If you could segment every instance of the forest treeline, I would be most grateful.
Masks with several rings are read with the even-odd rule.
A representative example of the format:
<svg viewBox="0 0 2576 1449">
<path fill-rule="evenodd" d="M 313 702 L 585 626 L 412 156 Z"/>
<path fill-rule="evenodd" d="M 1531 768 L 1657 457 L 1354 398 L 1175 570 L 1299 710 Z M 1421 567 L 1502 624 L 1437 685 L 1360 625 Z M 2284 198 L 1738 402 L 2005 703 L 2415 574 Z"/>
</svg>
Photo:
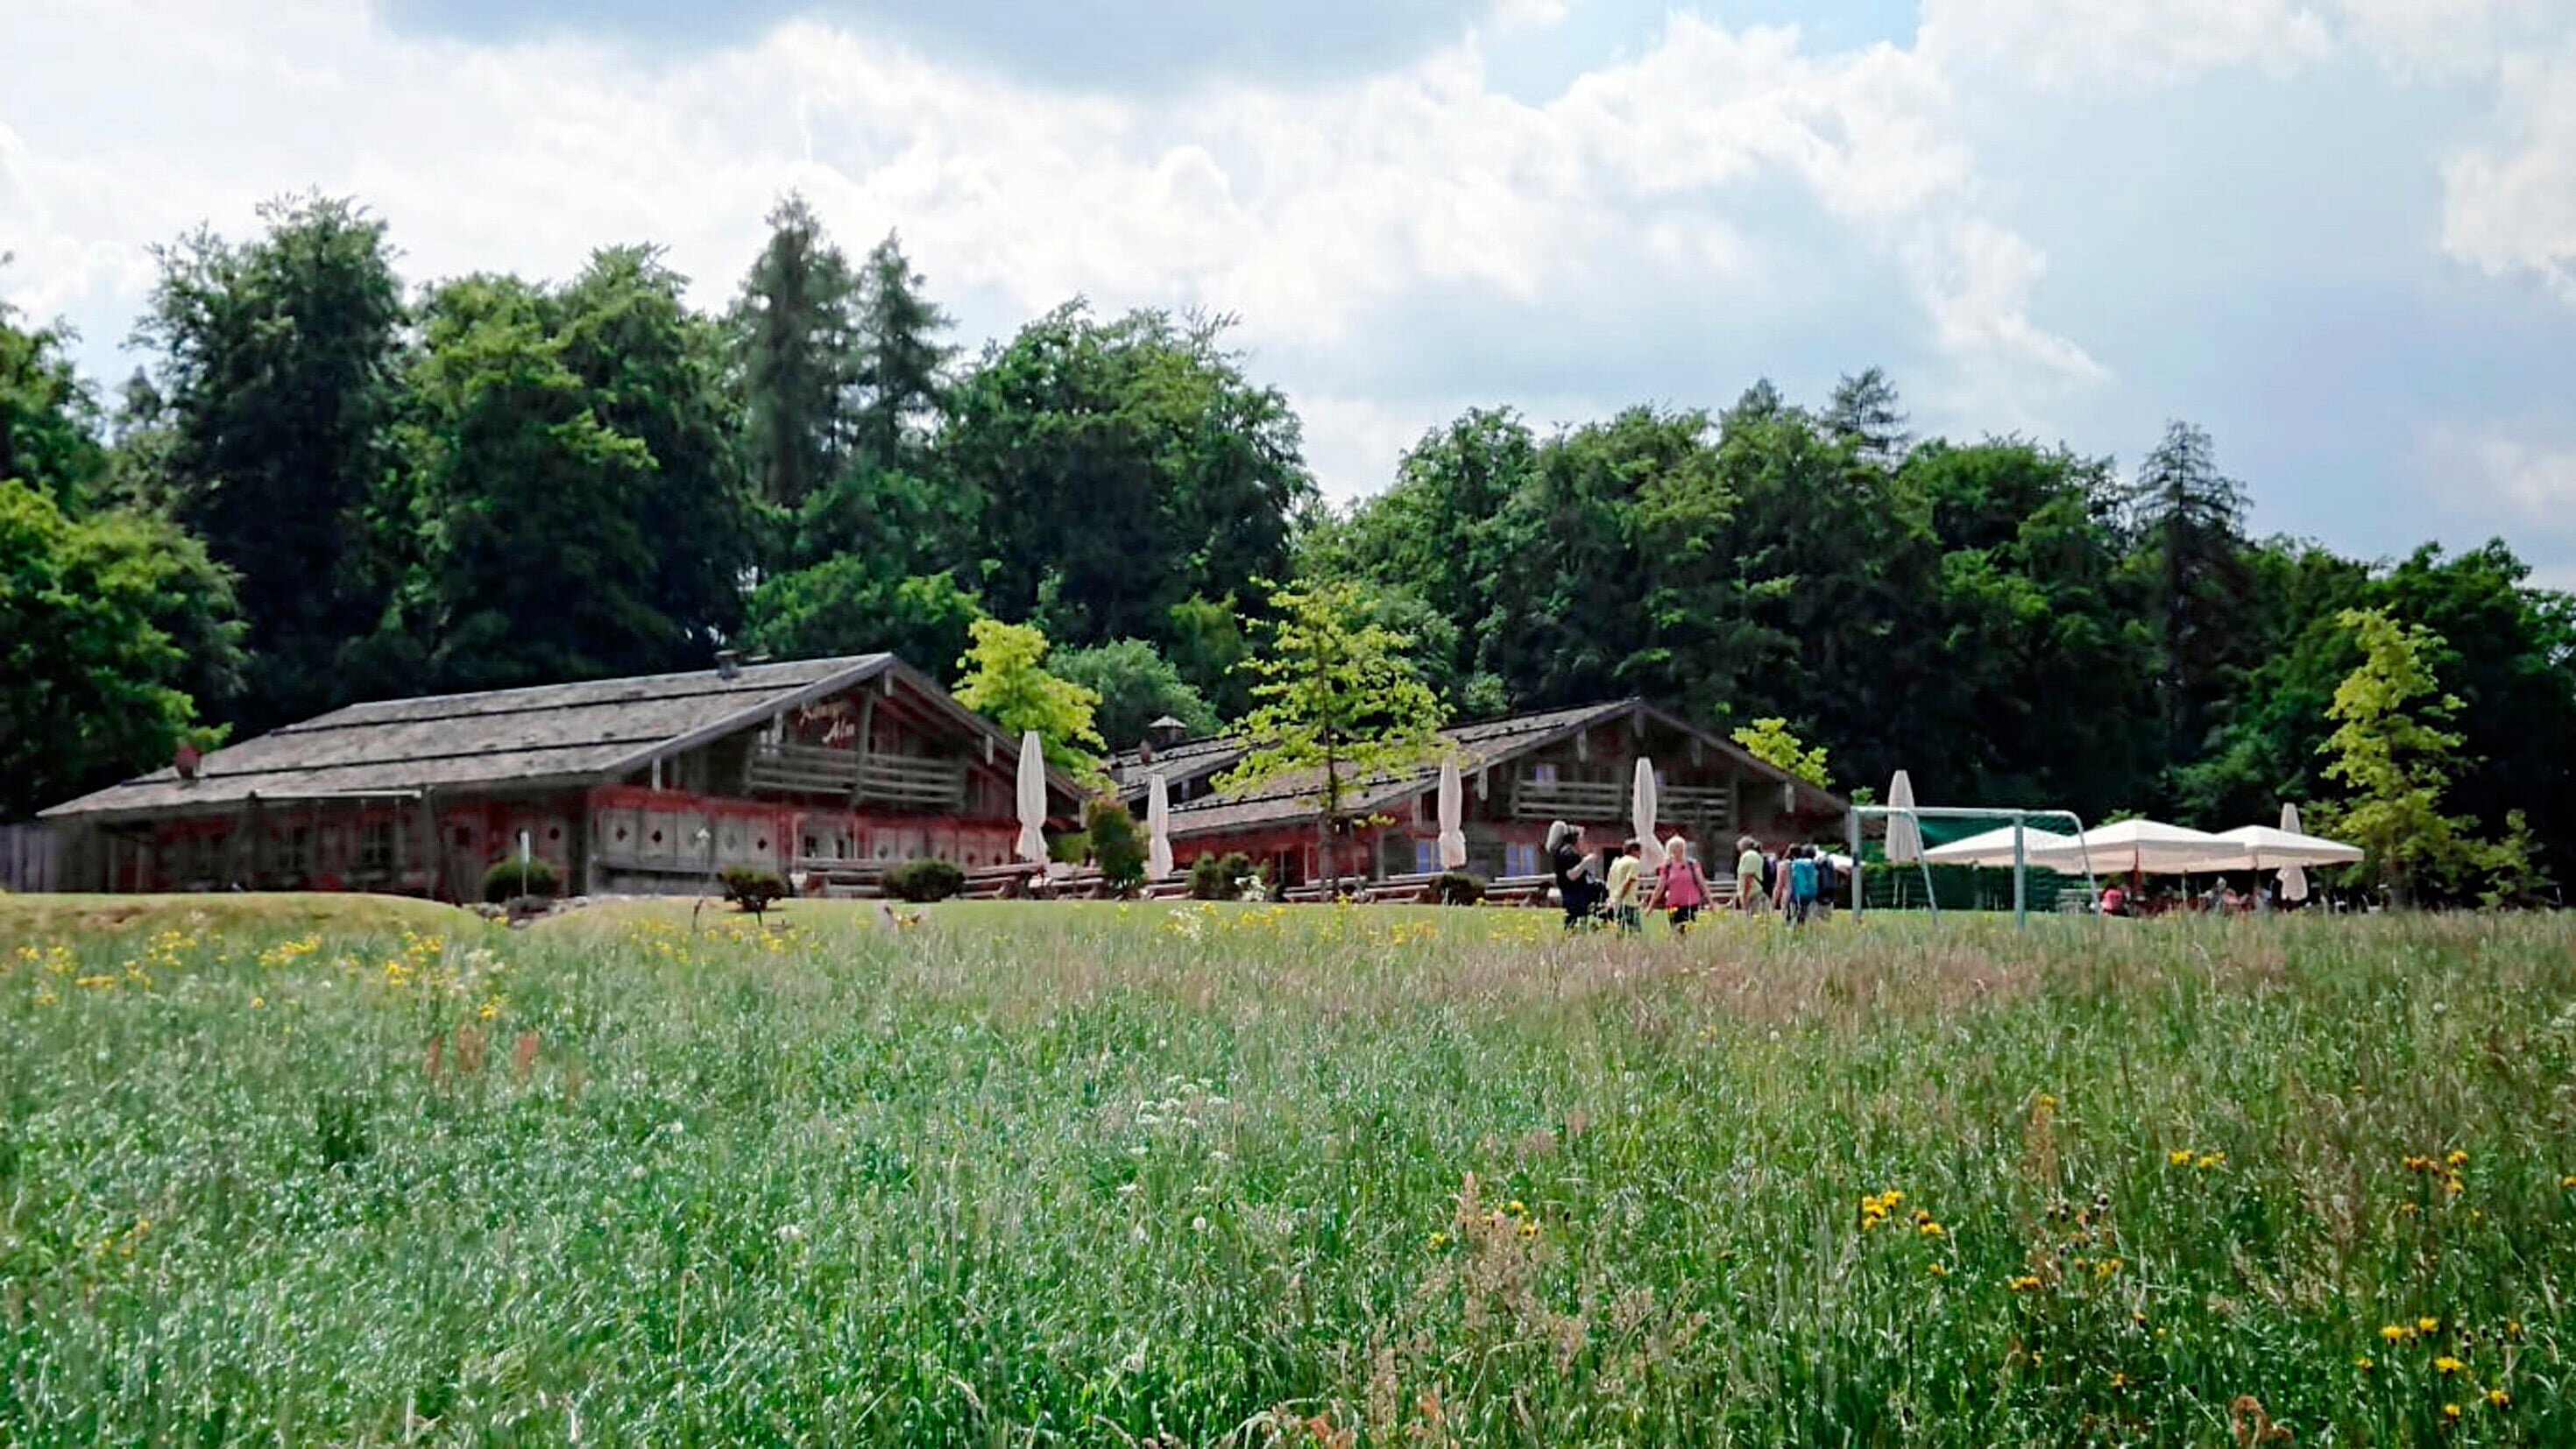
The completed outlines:
<svg viewBox="0 0 2576 1449">
<path fill-rule="evenodd" d="M 1100 731 L 1121 746 L 1163 712 L 1210 729 L 1248 707 L 1237 662 L 1277 583 L 1346 580 L 1458 716 L 1644 695 L 1722 729 L 1775 717 L 1827 753 L 1838 786 L 1868 786 L 1904 766 L 1929 800 L 2148 811 L 2212 827 L 2271 820 L 2283 799 L 2333 801 L 2322 770 L 2334 690 L 2363 658 L 2350 610 L 2421 626 L 2460 741 L 2448 806 L 2494 833 L 2519 809 L 2546 862 L 2576 850 L 2576 603 L 2536 587 L 2506 544 L 2374 562 L 2247 530 L 2246 494 L 2203 431 L 2179 422 L 2125 476 L 2110 459 L 2015 437 L 1915 438 L 1889 379 L 1870 368 L 1803 404 L 1759 381 L 1721 410 L 1646 405 L 1568 427 L 1478 408 L 1425 435 L 1382 492 L 1339 511 L 1318 500 L 1287 397 L 1250 375 L 1221 318 L 1064 305 L 970 356 L 893 235 L 854 259 L 791 197 L 721 313 L 699 311 L 655 247 L 607 247 L 568 280 L 489 275 L 407 282 L 385 225 L 351 200 L 305 196 L 272 204 L 252 238 L 193 233 L 159 250 L 159 280 L 134 333 L 149 362 L 112 397 L 73 369 L 60 328 L 0 315 L 0 819 L 161 762 L 187 734 L 256 732 L 354 699 L 701 667 L 719 646 L 782 656 L 888 650 L 948 674 L 978 617 L 1033 623 L 1054 646 L 1048 666 L 1101 692 Z"/>
</svg>

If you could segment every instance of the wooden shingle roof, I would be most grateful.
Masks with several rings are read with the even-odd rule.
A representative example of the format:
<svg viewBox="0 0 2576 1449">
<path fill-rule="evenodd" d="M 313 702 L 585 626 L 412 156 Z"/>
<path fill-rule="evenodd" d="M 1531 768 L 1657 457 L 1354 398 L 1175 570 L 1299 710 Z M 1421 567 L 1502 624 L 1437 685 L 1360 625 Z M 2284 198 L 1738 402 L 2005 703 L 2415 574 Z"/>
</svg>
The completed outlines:
<svg viewBox="0 0 2576 1449">
<path fill-rule="evenodd" d="M 936 684 L 919 677 L 889 653 L 741 666 L 728 678 L 717 669 L 355 704 L 215 751 L 204 757 L 193 781 L 166 767 L 41 812 L 44 818 L 101 817 L 190 809 L 260 798 L 281 801 L 401 794 L 463 786 L 491 787 L 611 780 L 674 753 L 895 670 L 944 699 Z"/>
</svg>

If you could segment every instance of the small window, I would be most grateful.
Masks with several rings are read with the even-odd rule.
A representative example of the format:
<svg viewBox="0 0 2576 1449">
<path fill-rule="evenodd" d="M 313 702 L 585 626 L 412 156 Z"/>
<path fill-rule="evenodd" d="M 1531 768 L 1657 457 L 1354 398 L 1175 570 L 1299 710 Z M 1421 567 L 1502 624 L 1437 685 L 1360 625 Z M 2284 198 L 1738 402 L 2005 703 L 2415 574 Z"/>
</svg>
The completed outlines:
<svg viewBox="0 0 2576 1449">
<path fill-rule="evenodd" d="M 656 845 L 662 844 L 665 836 L 661 830 L 657 829 L 651 832 L 649 839 L 651 844 Z"/>
<path fill-rule="evenodd" d="M 1539 874 L 1538 847 L 1535 843 L 1508 843 L 1505 848 L 1505 875 L 1513 877 L 1533 876 Z"/>
<path fill-rule="evenodd" d="M 1413 872 L 1417 874 L 1429 874 L 1439 871 L 1437 840 L 1413 840 L 1414 854 Z"/>
<path fill-rule="evenodd" d="M 765 837 L 756 839 L 755 846 L 756 850 L 764 853 L 768 851 L 770 847 L 770 843 Z"/>
<path fill-rule="evenodd" d="M 561 826 L 549 827 L 547 839 L 551 842 L 559 842 L 563 836 Z"/>
<path fill-rule="evenodd" d="M 1532 766 L 1530 776 L 1531 783 L 1542 784 L 1559 784 L 1560 777 L 1559 766 L 1553 762 L 1540 762 Z"/>
</svg>

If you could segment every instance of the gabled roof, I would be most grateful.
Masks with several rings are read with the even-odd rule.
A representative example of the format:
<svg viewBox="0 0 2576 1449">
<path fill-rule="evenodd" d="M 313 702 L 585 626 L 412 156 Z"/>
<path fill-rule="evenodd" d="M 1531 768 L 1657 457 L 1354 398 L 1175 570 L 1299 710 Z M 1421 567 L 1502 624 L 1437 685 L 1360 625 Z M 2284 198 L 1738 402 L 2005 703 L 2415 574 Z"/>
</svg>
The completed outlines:
<svg viewBox="0 0 2576 1449">
<path fill-rule="evenodd" d="M 1453 726 L 1442 733 L 1461 772 L 1469 773 L 1540 750 L 1587 729 L 1633 715 L 1699 740 L 1703 747 L 1729 757 L 1745 772 L 1795 786 L 1807 807 L 1832 813 L 1846 809 L 1849 802 L 1749 755 L 1739 747 L 1639 699 L 1630 698 Z M 1180 838 L 1312 818 L 1317 778 L 1297 774 L 1241 790 L 1225 790 L 1171 807 L 1171 834 Z M 1437 764 L 1364 782 L 1352 792 L 1349 809 L 1357 815 L 1381 810 L 1434 787 L 1438 774 Z M 1244 752 L 1238 741 L 1207 741 L 1205 745 L 1232 744 L 1230 764 Z"/>
<path fill-rule="evenodd" d="M 997 757 L 1016 759 L 1017 742 L 950 700 L 944 690 L 889 653 L 741 666 L 728 678 L 717 669 L 355 704 L 206 754 L 192 782 L 167 767 L 42 812 L 44 818 L 111 816 L 241 803 L 251 796 L 284 801 L 409 794 L 432 788 L 503 787 L 612 780 L 666 757 L 892 672 L 913 684 L 969 728 L 997 741 Z"/>
<path fill-rule="evenodd" d="M 1142 749 L 1113 754 L 1107 765 L 1120 798 L 1133 801 L 1144 797 L 1152 774 L 1163 773 L 1168 786 L 1177 787 L 1231 767 L 1246 753 L 1241 741 L 1231 737 L 1215 737 L 1151 750 L 1150 759 Z"/>
</svg>

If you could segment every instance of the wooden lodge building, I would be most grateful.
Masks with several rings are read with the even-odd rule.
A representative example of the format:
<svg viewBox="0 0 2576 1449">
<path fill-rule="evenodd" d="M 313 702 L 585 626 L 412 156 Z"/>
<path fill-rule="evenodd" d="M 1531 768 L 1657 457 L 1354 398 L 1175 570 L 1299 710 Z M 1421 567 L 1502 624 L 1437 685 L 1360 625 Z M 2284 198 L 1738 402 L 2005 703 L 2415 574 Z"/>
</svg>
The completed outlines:
<svg viewBox="0 0 2576 1449">
<path fill-rule="evenodd" d="M 1668 837 L 1677 829 L 1695 843 L 1712 879 L 1731 879 L 1735 838 L 1747 832 L 1772 843 L 1840 837 L 1849 802 L 1747 754 L 1738 746 L 1640 700 L 1630 699 L 1456 726 L 1445 732 L 1462 775 L 1468 870 L 1490 881 L 1541 875 L 1545 832 L 1556 819 L 1586 826 L 1589 847 L 1616 846 L 1628 836 L 1636 760 L 1651 758 L 1658 780 L 1658 833 Z M 1176 865 L 1183 870 L 1200 855 L 1238 852 L 1271 868 L 1283 888 L 1320 880 L 1313 781 L 1289 779 L 1247 790 L 1222 788 L 1217 780 L 1244 756 L 1233 739 L 1184 740 L 1168 730 L 1112 762 L 1118 787 L 1140 816 L 1153 774 L 1165 776 Z M 1437 871 L 1437 768 L 1364 784 L 1350 795 L 1351 814 L 1383 820 L 1354 827 L 1338 863 L 1343 873 L 1379 880 Z"/>
<path fill-rule="evenodd" d="M 970 869 L 1008 864 L 1015 854 L 1017 741 L 954 702 L 937 683 L 889 654 L 738 666 L 728 656 L 706 671 L 356 704 L 139 777 L 42 812 L 60 842 L 58 888 L 75 890 L 354 889 L 473 899 L 489 864 L 517 853 L 522 833 L 572 894 L 691 892 L 726 865 L 837 873 L 936 856 Z M 1050 816 L 1074 816 L 1079 797 L 1075 783 L 1050 771 Z"/>
</svg>

